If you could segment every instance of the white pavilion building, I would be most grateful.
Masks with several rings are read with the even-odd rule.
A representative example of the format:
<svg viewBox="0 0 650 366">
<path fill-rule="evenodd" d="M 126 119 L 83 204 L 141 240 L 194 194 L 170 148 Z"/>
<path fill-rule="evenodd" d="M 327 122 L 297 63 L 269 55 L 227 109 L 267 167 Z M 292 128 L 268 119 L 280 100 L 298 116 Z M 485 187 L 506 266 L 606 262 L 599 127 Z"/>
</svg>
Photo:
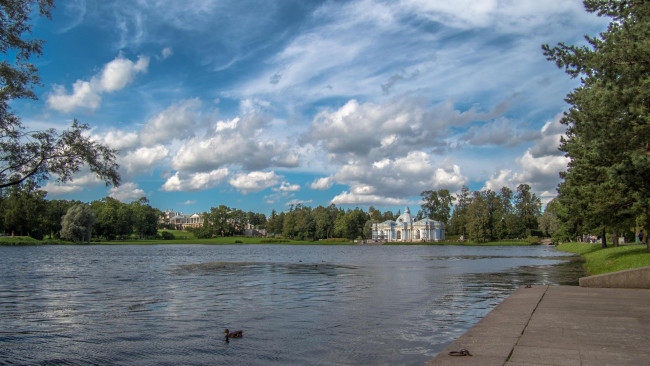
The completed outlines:
<svg viewBox="0 0 650 366">
<path fill-rule="evenodd" d="M 388 220 L 381 223 L 377 223 L 373 224 L 372 233 L 372 239 L 375 240 L 390 242 L 406 242 L 429 241 L 439 241 L 445 239 L 445 228 L 444 223 L 426 218 L 416 222 L 416 217 L 412 216 L 407 206 L 404 213 L 399 216 L 396 221 Z"/>
</svg>

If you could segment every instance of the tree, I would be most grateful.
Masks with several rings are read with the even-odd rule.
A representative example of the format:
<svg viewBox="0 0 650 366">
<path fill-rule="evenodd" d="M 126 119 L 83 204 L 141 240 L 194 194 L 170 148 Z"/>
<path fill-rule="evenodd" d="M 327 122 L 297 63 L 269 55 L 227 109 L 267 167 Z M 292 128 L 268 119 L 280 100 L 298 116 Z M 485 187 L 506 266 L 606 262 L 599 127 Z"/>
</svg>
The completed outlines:
<svg viewBox="0 0 650 366">
<path fill-rule="evenodd" d="M 540 215 L 541 205 L 541 200 L 535 195 L 537 194 L 531 192 L 531 187 L 527 184 L 520 184 L 517 188 L 517 190 L 514 196 L 514 206 L 515 214 L 517 219 L 516 234 L 521 237 L 529 235 L 531 230 L 538 230 L 538 222 L 537 220 Z"/>
<path fill-rule="evenodd" d="M 296 228 L 297 220 L 296 215 L 292 207 L 289 212 L 285 214 L 283 222 L 282 231 L 282 235 L 287 238 L 293 238 L 297 232 Z"/>
<path fill-rule="evenodd" d="M 353 231 L 351 223 L 348 216 L 344 211 L 340 211 L 337 216 L 334 222 L 334 236 L 341 238 L 346 238 L 350 239 L 353 238 Z"/>
<path fill-rule="evenodd" d="M 539 229 L 548 237 L 553 237 L 554 239 L 563 237 L 563 239 L 568 238 L 565 233 L 561 233 L 562 227 L 560 219 L 561 213 L 562 208 L 560 203 L 557 199 L 553 199 L 547 204 L 543 214 L 539 219 Z"/>
<path fill-rule="evenodd" d="M 282 213 L 278 215 L 276 211 L 273 209 L 269 218 L 268 218 L 266 226 L 267 226 L 267 232 L 273 234 L 280 234 L 282 233 L 284 217 L 284 213 Z"/>
<path fill-rule="evenodd" d="M 96 214 L 96 221 L 95 230 L 98 236 L 104 237 L 110 240 L 120 237 L 131 235 L 133 231 L 132 216 L 132 212 L 130 206 L 119 201 L 111 197 L 106 197 L 100 200 L 91 202 L 91 207 Z"/>
<path fill-rule="evenodd" d="M 64 200 L 48 200 L 43 218 L 43 232 L 49 234 L 50 238 L 59 238 L 62 227 L 61 224 L 63 216 L 66 214 L 68 209 L 73 205 L 81 202 L 76 202 Z"/>
<path fill-rule="evenodd" d="M 0 188 L 19 185 L 29 179 L 36 183 L 46 180 L 52 175 L 56 175 L 59 182 L 68 182 L 85 164 L 108 184 L 118 185 L 120 181 L 116 159 L 116 151 L 93 140 L 83 133 L 90 128 L 74 119 L 70 128 L 60 133 L 53 129 L 41 131 L 27 131 L 16 114 L 11 110 L 10 103 L 16 99 L 37 99 L 32 87 L 40 83 L 37 69 L 29 58 L 42 54 L 43 41 L 25 38 L 31 32 L 30 15 L 36 6 L 41 16 L 50 17 L 53 6 L 53 0 L 18 0 L 0 2 L 0 51 L 4 57 L 0 64 L 0 152 Z"/>
<path fill-rule="evenodd" d="M 204 227 L 211 236 L 231 236 L 237 234 L 242 233 L 244 229 L 244 225 L 246 221 L 246 213 L 239 209 L 230 208 L 224 205 L 220 205 L 217 207 L 212 207 L 210 212 L 204 215 Z"/>
<path fill-rule="evenodd" d="M 484 241 L 488 241 L 493 238 L 492 227 L 492 218 L 489 201 L 491 195 L 494 195 L 494 191 L 489 190 L 485 191 L 474 191 L 471 202 L 467 208 L 467 221 L 466 226 L 469 239 L 480 242 Z"/>
<path fill-rule="evenodd" d="M 512 229 L 515 215 L 514 214 L 514 209 L 512 204 L 513 198 L 513 193 L 511 189 L 507 187 L 502 187 L 500 191 L 491 197 L 491 203 L 493 206 L 493 236 L 498 239 L 514 238 L 515 236 Z"/>
<path fill-rule="evenodd" d="M 43 230 L 42 225 L 47 203 L 45 199 L 46 192 L 37 189 L 35 184 L 25 184 L 23 187 L 15 186 L 10 187 L 8 196 L 3 200 L 2 211 L 4 227 L 6 231 L 21 235 L 27 235 L 39 240 L 43 238 Z"/>
<path fill-rule="evenodd" d="M 130 203 L 132 215 L 132 220 L 133 232 L 141 238 L 145 238 L 149 236 L 155 236 L 157 233 L 158 224 L 162 215 L 161 211 L 149 205 L 149 201 L 144 197 Z"/>
<path fill-rule="evenodd" d="M 319 206 L 311 212 L 314 217 L 315 223 L 315 235 L 316 239 L 326 239 L 330 238 L 333 234 L 334 223 L 331 219 L 330 213 L 328 209 L 322 206 Z"/>
<path fill-rule="evenodd" d="M 449 221 L 451 215 L 451 211 L 455 197 L 453 197 L 447 189 L 440 189 L 436 191 L 428 190 L 421 193 L 424 202 L 421 207 L 424 215 L 431 219 L 442 222 L 446 225 Z"/>
<path fill-rule="evenodd" d="M 472 199 L 470 195 L 470 191 L 467 186 L 463 186 L 460 193 L 457 196 L 457 203 L 452 214 L 450 223 L 449 228 L 451 233 L 460 234 L 464 238 L 466 234 L 466 230 L 468 221 L 467 209 L 471 203 Z"/>
<path fill-rule="evenodd" d="M 553 61 L 573 78 L 580 77 L 581 85 L 570 93 L 566 99 L 571 107 L 562 120 L 567 126 L 567 138 L 562 141 L 561 149 L 571 160 L 559 195 L 569 194 L 572 200 L 583 200 L 572 203 L 602 213 L 596 217 L 585 217 L 585 222 L 599 218 L 604 231 L 606 226 L 619 227 L 621 219 L 626 220 L 626 210 L 637 208 L 646 216 L 646 229 L 650 229 L 650 122 L 650 42 L 650 2 L 635 0 L 585 0 L 586 11 L 612 18 L 607 30 L 596 37 L 586 37 L 588 46 L 577 46 L 560 43 L 556 47 L 542 46 L 548 60 Z M 603 183 L 596 186 L 592 184 L 584 185 L 586 178 Z M 647 250 L 650 251 L 650 241 L 646 238 Z M 595 204 L 585 200 L 596 198 Z M 574 207 L 573 212 L 580 214 Z"/>
<path fill-rule="evenodd" d="M 87 241 L 89 244 L 91 236 L 92 228 L 96 221 L 96 215 L 89 205 L 85 204 L 76 204 L 68 209 L 67 213 L 62 219 L 62 224 L 61 237 L 69 240 L 75 242 Z"/>
</svg>

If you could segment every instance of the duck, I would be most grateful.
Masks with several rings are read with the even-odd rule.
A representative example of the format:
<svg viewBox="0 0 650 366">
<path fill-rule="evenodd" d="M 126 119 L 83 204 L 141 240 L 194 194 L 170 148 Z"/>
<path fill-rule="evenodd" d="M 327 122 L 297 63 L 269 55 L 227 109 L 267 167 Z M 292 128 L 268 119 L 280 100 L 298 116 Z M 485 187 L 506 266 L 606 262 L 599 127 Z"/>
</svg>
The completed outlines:
<svg viewBox="0 0 650 366">
<path fill-rule="evenodd" d="M 243 335 L 243 331 L 241 330 L 230 332 L 229 329 L 225 329 L 223 333 L 225 334 L 226 340 L 227 340 L 230 338 L 241 338 Z"/>
</svg>

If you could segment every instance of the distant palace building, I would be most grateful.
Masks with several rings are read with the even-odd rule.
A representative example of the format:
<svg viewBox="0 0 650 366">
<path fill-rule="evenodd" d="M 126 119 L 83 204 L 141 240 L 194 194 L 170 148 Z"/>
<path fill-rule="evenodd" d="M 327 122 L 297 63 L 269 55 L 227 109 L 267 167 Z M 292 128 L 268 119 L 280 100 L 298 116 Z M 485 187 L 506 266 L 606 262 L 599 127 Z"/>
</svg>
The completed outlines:
<svg viewBox="0 0 650 366">
<path fill-rule="evenodd" d="M 203 214 L 195 213 L 191 215 L 178 212 L 171 210 L 165 210 L 161 219 L 161 223 L 171 225 L 178 230 L 184 230 L 188 228 L 197 228 L 203 226 Z"/>
<path fill-rule="evenodd" d="M 417 221 L 415 217 L 411 215 L 409 208 L 407 206 L 404 212 L 396 221 L 390 220 L 380 223 L 373 224 L 372 233 L 372 239 L 377 240 L 391 242 L 406 242 L 429 241 L 439 241 L 445 239 L 445 227 L 443 223 L 438 221 L 432 220 L 427 218 Z"/>
</svg>

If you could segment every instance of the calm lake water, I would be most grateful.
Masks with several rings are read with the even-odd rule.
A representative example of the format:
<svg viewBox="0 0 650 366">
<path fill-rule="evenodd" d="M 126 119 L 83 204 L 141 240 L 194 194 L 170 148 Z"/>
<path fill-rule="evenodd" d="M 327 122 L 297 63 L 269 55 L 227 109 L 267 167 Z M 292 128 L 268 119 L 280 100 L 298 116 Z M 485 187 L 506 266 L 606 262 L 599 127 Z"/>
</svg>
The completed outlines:
<svg viewBox="0 0 650 366">
<path fill-rule="evenodd" d="M 575 284 L 582 273 L 580 265 L 565 254 L 548 247 L 374 246 L 305 246 L 259 245 L 208 246 L 200 245 L 160 245 L 156 246 L 68 246 L 0 247 L 0 364 L 30 364 L 217 365 L 359 365 L 422 365 L 473 325 L 519 286 L 526 284 Z M 223 329 L 243 329 L 245 337 L 225 343 Z"/>
</svg>

